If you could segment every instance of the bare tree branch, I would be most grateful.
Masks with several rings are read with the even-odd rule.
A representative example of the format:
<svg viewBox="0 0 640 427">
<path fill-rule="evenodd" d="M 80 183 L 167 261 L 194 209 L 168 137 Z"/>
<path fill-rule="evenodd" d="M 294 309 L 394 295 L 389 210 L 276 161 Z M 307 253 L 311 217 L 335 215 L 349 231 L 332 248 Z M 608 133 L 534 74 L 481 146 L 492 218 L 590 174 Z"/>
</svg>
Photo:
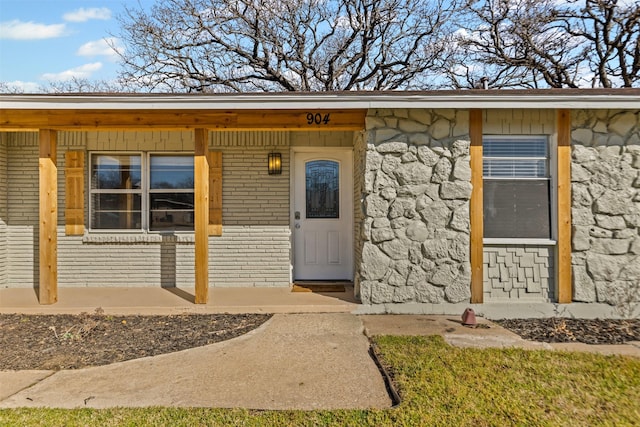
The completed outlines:
<svg viewBox="0 0 640 427">
<path fill-rule="evenodd" d="M 476 0 L 471 2 L 467 12 L 458 16 L 461 28 L 457 33 L 457 52 L 445 74 L 453 87 L 476 87 L 480 77 L 485 76 L 491 81 L 493 87 L 579 87 L 583 86 L 618 87 L 630 87 L 638 84 L 640 67 L 640 5 L 631 2 L 624 6 L 618 4 L 618 0 L 570 0 L 563 2 L 552 0 Z"/>
<path fill-rule="evenodd" d="M 460 0 L 168 0 L 154 6 L 149 10 L 130 8 L 119 18 L 121 26 L 120 38 L 126 48 L 121 54 L 122 66 L 121 77 L 147 90 L 174 91 L 295 91 L 372 90 L 407 88 L 428 88 L 442 66 L 447 38 L 452 30 L 453 16 Z"/>
</svg>

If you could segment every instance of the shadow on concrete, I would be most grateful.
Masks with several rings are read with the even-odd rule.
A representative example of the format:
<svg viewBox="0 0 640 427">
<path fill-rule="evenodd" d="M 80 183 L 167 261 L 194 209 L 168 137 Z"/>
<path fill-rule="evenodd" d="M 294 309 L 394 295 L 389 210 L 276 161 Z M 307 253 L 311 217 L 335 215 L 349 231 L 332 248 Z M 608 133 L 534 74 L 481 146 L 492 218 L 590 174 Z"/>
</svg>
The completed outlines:
<svg viewBox="0 0 640 427">
<path fill-rule="evenodd" d="M 161 264 L 161 287 L 166 290 L 190 303 L 195 304 L 195 296 L 181 289 L 177 288 L 177 274 L 176 270 L 177 256 L 177 243 L 175 235 L 171 234 L 164 235 L 163 233 L 160 246 Z"/>
<path fill-rule="evenodd" d="M 190 293 L 185 291 L 182 289 L 175 287 L 164 287 L 162 288 L 173 294 L 179 297 L 192 304 L 195 304 L 195 296 Z"/>
</svg>

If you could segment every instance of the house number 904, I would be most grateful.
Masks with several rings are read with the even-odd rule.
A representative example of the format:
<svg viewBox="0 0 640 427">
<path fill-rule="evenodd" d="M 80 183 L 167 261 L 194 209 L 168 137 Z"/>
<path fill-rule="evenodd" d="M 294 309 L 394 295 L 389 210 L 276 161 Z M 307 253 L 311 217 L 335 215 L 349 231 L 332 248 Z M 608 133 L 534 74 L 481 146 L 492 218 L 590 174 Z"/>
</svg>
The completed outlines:
<svg viewBox="0 0 640 427">
<path fill-rule="evenodd" d="M 323 124 L 326 125 L 330 122 L 330 113 L 327 113 L 323 115 L 320 113 L 307 113 L 306 117 L 307 121 L 307 124 L 312 125 L 312 124 L 321 125 Z"/>
</svg>

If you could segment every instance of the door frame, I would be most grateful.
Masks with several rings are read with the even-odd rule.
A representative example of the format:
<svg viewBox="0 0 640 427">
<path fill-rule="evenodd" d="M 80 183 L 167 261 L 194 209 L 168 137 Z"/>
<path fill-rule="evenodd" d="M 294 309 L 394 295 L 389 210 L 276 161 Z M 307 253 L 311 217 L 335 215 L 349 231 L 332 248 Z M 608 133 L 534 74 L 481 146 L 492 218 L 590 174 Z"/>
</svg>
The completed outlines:
<svg viewBox="0 0 640 427">
<path fill-rule="evenodd" d="M 350 210 L 351 214 L 348 219 L 351 236 L 351 259 L 350 274 L 351 280 L 353 280 L 355 269 L 355 238 L 354 234 L 355 198 L 355 192 L 354 187 L 355 183 L 354 170 L 354 158 L 353 147 L 325 147 L 303 146 L 296 146 L 290 148 L 290 215 L 289 219 L 290 235 L 290 282 L 294 284 L 295 270 L 295 240 L 294 236 L 295 230 L 295 187 L 296 165 L 295 153 L 318 153 L 319 156 L 327 155 L 328 157 L 332 153 L 339 152 L 343 153 L 346 152 L 349 156 L 348 162 L 350 163 L 351 173 L 351 187 L 349 190 L 352 195 Z"/>
</svg>

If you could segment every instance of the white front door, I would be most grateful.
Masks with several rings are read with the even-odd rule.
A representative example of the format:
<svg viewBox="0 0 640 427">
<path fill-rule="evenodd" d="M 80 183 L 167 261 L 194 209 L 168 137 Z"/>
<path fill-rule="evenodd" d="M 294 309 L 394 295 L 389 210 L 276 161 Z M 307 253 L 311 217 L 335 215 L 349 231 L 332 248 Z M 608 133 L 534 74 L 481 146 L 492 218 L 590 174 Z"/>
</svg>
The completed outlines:
<svg viewBox="0 0 640 427">
<path fill-rule="evenodd" d="M 293 267 L 294 280 L 352 280 L 353 274 L 353 208 L 352 151 L 294 152 L 293 190 L 294 194 L 292 223 L 293 227 L 294 260 Z"/>
</svg>

